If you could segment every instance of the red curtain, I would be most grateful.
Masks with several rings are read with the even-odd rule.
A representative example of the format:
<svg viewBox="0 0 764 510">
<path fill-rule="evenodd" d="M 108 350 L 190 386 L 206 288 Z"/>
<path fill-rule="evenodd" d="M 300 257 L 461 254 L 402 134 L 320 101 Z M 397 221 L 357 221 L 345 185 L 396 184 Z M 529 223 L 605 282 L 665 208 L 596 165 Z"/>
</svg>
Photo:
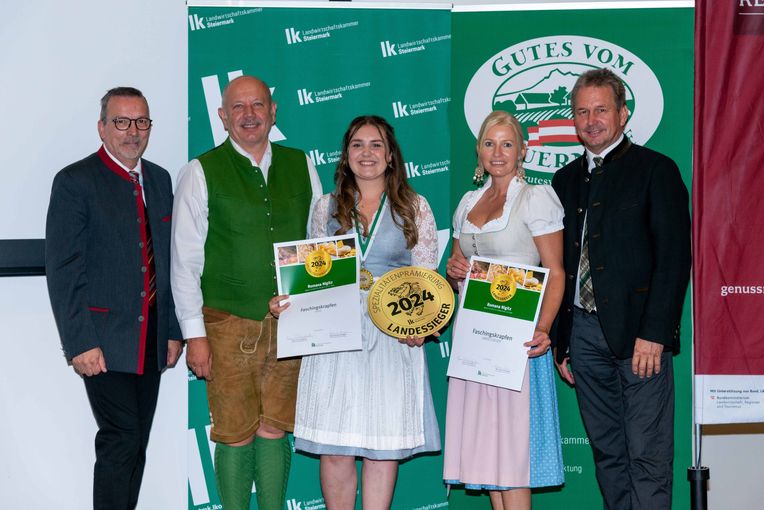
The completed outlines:
<svg viewBox="0 0 764 510">
<path fill-rule="evenodd" d="M 697 374 L 764 375 L 764 6 L 761 0 L 696 0 L 695 134 L 694 139 L 693 216 L 695 364 Z"/>
</svg>

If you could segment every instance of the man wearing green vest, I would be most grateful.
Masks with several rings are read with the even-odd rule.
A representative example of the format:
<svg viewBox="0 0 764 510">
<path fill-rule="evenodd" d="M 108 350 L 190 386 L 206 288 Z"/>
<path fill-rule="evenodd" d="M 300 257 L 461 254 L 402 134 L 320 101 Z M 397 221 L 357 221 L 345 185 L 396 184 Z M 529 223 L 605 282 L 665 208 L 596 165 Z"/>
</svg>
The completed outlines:
<svg viewBox="0 0 764 510">
<path fill-rule="evenodd" d="M 299 359 L 277 360 L 276 343 L 277 322 L 268 312 L 268 300 L 277 293 L 273 243 L 305 238 L 311 204 L 323 193 L 315 167 L 302 151 L 269 143 L 268 135 L 275 121 L 276 107 L 266 83 L 248 75 L 233 79 L 224 90 L 218 113 L 229 136 L 222 144 L 188 163 L 179 173 L 173 215 L 172 270 L 171 280 L 180 326 L 188 345 L 187 364 L 197 377 L 206 379 L 212 427 L 211 439 L 217 442 L 214 459 L 219 496 L 226 510 L 248 510 L 254 481 L 260 510 L 283 510 L 292 451 L 284 432 L 293 430 Z"/>
</svg>

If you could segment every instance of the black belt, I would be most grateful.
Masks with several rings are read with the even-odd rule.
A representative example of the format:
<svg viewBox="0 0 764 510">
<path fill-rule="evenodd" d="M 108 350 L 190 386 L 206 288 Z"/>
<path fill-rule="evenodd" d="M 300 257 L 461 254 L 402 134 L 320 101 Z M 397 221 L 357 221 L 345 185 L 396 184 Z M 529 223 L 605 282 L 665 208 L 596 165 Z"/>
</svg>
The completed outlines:
<svg viewBox="0 0 764 510">
<path fill-rule="evenodd" d="M 574 309 L 578 311 L 587 315 L 590 315 L 597 316 L 597 312 L 596 310 L 588 311 L 585 309 L 581 307 L 577 306 L 574 305 Z"/>
</svg>

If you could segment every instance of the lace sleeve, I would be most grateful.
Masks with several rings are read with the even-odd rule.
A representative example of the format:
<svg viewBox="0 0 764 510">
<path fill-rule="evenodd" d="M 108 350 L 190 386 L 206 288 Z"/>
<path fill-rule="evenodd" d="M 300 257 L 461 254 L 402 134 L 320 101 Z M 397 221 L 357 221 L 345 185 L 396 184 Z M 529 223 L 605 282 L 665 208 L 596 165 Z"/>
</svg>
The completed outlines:
<svg viewBox="0 0 764 510">
<path fill-rule="evenodd" d="M 437 229 L 432 211 L 426 199 L 420 195 L 418 200 L 419 204 L 416 223 L 418 234 L 418 242 L 412 249 L 412 265 L 432 269 L 437 269 L 438 263 L 438 246 Z"/>
<path fill-rule="evenodd" d="M 327 237 L 327 226 L 329 218 L 329 207 L 331 195 L 329 194 L 325 194 L 316 201 L 311 212 L 308 228 L 308 234 L 310 238 Z"/>
</svg>

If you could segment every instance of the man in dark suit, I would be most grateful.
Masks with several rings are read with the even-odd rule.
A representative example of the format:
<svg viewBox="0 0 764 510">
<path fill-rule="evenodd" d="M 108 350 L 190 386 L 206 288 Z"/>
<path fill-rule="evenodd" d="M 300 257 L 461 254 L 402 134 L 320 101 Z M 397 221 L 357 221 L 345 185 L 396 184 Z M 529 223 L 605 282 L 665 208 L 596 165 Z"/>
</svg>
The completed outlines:
<svg viewBox="0 0 764 510">
<path fill-rule="evenodd" d="M 61 170 L 54 179 L 46 225 L 46 270 L 49 293 L 65 356 L 77 374 L 83 376 L 87 394 L 99 429 L 95 441 L 96 456 L 93 499 L 95 509 L 124 510 L 136 508 L 145 462 L 145 452 L 156 405 L 161 371 L 175 364 L 182 350 L 181 338 L 169 285 L 172 186 L 169 174 L 162 168 L 141 158 L 148 142 L 151 126 L 147 101 L 139 90 L 128 87 L 110 89 L 102 99 L 98 131 L 103 144 L 97 152 Z"/>
<path fill-rule="evenodd" d="M 564 258 L 567 286 L 553 333 L 558 368 L 563 378 L 575 386 L 583 421 L 593 449 L 597 477 L 606 509 L 662 509 L 671 508 L 674 399 L 672 353 L 678 349 L 680 315 L 690 272 L 690 226 L 687 191 L 676 164 L 668 157 L 630 142 L 623 134 L 628 115 L 624 86 L 620 79 L 608 69 L 597 69 L 581 74 L 571 94 L 576 131 L 586 150 L 585 154 L 555 173 L 552 184 L 565 209 Z"/>
</svg>

